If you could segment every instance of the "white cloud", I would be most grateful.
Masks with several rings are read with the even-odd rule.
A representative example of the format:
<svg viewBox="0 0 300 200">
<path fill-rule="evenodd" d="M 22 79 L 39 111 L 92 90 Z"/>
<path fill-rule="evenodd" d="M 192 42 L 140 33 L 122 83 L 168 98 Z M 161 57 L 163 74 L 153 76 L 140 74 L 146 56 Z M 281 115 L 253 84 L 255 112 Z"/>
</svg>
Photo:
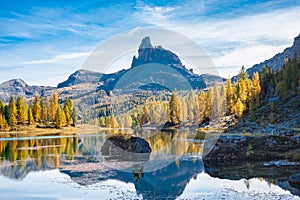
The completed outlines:
<svg viewBox="0 0 300 200">
<path fill-rule="evenodd" d="M 293 38 L 299 34 L 300 30 L 299 22 L 300 14 L 300 6 L 294 6 L 278 10 L 279 6 L 274 6 L 274 0 L 270 4 L 260 3 L 258 11 L 253 8 L 245 11 L 243 7 L 232 15 L 228 13 L 223 14 L 223 8 L 221 4 L 225 1 L 204 1 L 192 0 L 179 3 L 171 3 L 166 6 L 151 6 L 139 1 L 134 9 L 122 4 L 116 7 L 93 9 L 81 14 L 75 13 L 71 10 L 60 8 L 41 8 L 37 7 L 31 10 L 27 15 L 14 13 L 15 18 L 0 18 L 2 22 L 1 31 L 0 57 L 2 61 L 0 68 L 6 68 L 5 74 L 13 74 L 16 70 L 11 69 L 10 73 L 6 73 L 11 66 L 25 67 L 27 69 L 35 68 L 51 71 L 64 68 L 64 72 L 58 71 L 66 76 L 73 72 L 75 66 L 79 67 L 89 54 L 87 51 L 91 50 L 100 41 L 104 41 L 111 36 L 138 26 L 143 27 L 148 26 L 172 30 L 183 34 L 197 42 L 209 55 L 220 70 L 220 74 L 226 77 L 236 74 L 241 65 L 249 67 L 271 57 L 292 44 Z M 111 69 L 116 71 L 124 67 L 129 67 L 131 60 L 130 56 L 128 62 L 126 56 L 121 57 L 114 61 Z M 180 51 L 157 40 L 153 36 L 153 43 L 162 45 L 180 55 Z M 33 70 L 29 70 L 30 76 L 25 77 L 34 81 L 37 77 L 43 77 L 37 72 L 32 76 Z M 159 37 L 171 43 L 179 40 L 164 35 Z M 221 10 L 220 14 L 215 19 L 210 11 Z M 1 73 L 0 82 L 6 80 L 8 76 Z M 140 41 L 138 41 L 133 48 L 137 48 Z M 64 54 L 60 52 L 78 52 Z M 285 2 L 285 0 L 279 0 L 278 2 Z M 229 8 L 224 5 L 224 9 Z M 265 13 L 261 11 L 266 9 Z"/>
<path fill-rule="evenodd" d="M 287 47 L 292 45 L 293 38 L 297 36 L 300 32 L 299 20 L 300 16 L 300 6 L 280 9 L 258 14 L 241 16 L 237 18 L 223 19 L 204 18 L 199 18 L 192 16 L 184 19 L 179 16 L 176 16 L 176 12 L 183 11 L 178 7 L 174 8 L 169 12 L 163 11 L 168 8 L 161 8 L 159 13 L 156 8 L 138 9 L 137 15 L 138 19 L 144 23 L 173 30 L 183 34 L 189 37 L 195 41 L 205 49 L 211 57 L 216 65 L 222 67 L 223 76 L 235 75 L 232 71 L 233 67 L 245 65 L 246 67 L 250 67 L 267 59 L 282 51 Z M 231 70 L 226 71 L 226 67 Z M 151 19 L 149 20 L 150 15 Z"/>
<path fill-rule="evenodd" d="M 150 24 L 156 26 L 163 26 L 167 25 L 169 26 L 172 24 L 169 22 L 168 15 L 176 8 L 170 7 L 156 6 L 152 7 L 141 3 L 138 3 L 136 7 L 137 10 L 138 11 L 133 14 L 139 19 L 147 21 L 146 22 L 146 24 Z"/>
<path fill-rule="evenodd" d="M 254 45 L 256 46 L 251 46 L 247 48 L 237 48 L 234 50 L 222 56 L 216 57 L 214 60 L 216 66 L 224 67 L 229 66 L 236 66 L 238 62 L 239 63 L 245 63 L 242 65 L 250 66 L 254 65 L 256 60 L 259 60 L 259 62 L 263 62 L 266 58 L 272 55 L 272 56 L 278 53 L 272 46 L 262 45 Z M 278 49 L 283 49 L 286 47 L 284 46 L 278 46 Z"/>
<path fill-rule="evenodd" d="M 37 60 L 29 61 L 21 63 L 21 64 L 26 65 L 39 64 L 43 64 L 54 63 L 60 61 L 73 59 L 78 58 L 86 57 L 91 53 L 89 52 L 80 52 L 78 53 L 63 54 L 57 55 L 55 57 L 48 59 Z"/>
</svg>

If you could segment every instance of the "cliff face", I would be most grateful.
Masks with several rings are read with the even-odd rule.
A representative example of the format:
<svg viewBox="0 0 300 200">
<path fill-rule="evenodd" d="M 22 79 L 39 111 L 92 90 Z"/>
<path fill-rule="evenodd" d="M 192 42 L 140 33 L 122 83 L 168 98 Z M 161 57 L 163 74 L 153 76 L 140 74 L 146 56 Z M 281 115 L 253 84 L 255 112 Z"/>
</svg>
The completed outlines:
<svg viewBox="0 0 300 200">
<path fill-rule="evenodd" d="M 146 64 L 154 63 L 167 66 L 176 71 L 188 82 L 193 89 L 203 89 L 209 85 L 213 82 L 222 82 L 226 80 L 223 78 L 211 75 L 202 75 L 194 74 L 192 70 L 188 70 L 182 63 L 180 59 L 176 54 L 171 51 L 166 49 L 159 45 L 155 46 L 152 45 L 149 37 L 145 37 L 141 42 L 138 51 L 138 57 L 134 56 L 132 62 L 131 67 L 132 69 L 138 66 L 142 66 Z M 175 79 L 176 81 L 176 75 L 173 74 Z"/>
<path fill-rule="evenodd" d="M 150 41 L 150 37 L 145 37 L 142 41 L 139 47 L 137 59 L 134 55 L 132 62 L 131 67 L 135 67 L 140 65 L 152 63 L 156 63 L 171 66 L 173 65 L 179 67 L 185 68 L 182 64 L 178 56 L 172 52 L 163 48 L 162 46 L 153 47 Z"/>
</svg>

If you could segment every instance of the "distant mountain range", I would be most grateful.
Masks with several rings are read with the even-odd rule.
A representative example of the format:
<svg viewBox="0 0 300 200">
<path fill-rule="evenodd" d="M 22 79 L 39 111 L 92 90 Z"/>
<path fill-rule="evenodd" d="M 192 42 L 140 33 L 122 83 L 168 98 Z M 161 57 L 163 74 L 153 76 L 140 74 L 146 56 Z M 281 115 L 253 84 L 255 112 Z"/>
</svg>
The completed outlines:
<svg viewBox="0 0 300 200">
<path fill-rule="evenodd" d="M 59 94 L 62 98 L 67 97 L 80 98 L 88 95 L 92 90 L 97 91 L 103 90 L 102 95 L 118 87 L 120 82 L 124 81 L 125 77 L 133 73 L 140 73 L 141 69 L 137 67 L 144 66 L 145 73 L 139 74 L 140 78 L 130 79 L 123 88 L 132 88 L 140 90 L 167 90 L 166 85 L 159 83 L 166 83 L 166 79 L 170 82 L 174 82 L 178 87 L 185 82 L 193 89 L 203 89 L 211 85 L 216 82 L 222 82 L 226 80 L 218 76 L 206 74 L 198 75 L 187 69 L 182 63 L 178 56 L 171 51 L 166 49 L 159 45 L 155 46 L 152 45 L 149 37 L 145 37 L 141 42 L 138 51 L 138 56 L 133 56 L 131 67 L 130 69 L 124 69 L 114 73 L 107 74 L 85 70 L 83 69 L 77 71 L 70 75 L 66 81 L 59 83 L 57 87 L 41 86 L 30 86 L 20 79 L 13 79 L 0 84 L 0 99 L 5 102 L 9 101 L 10 96 L 23 96 L 27 98 L 31 98 L 37 94 L 43 96 L 50 95 L 55 92 Z M 256 71 L 260 71 L 265 64 L 276 71 L 283 65 L 286 58 L 292 58 L 296 54 L 300 59 L 300 35 L 295 38 L 292 46 L 277 54 L 273 57 L 250 68 L 247 71 L 251 77 Z M 156 65 L 151 65 L 155 63 Z"/>
<path fill-rule="evenodd" d="M 143 70 L 147 73 L 147 77 L 143 77 L 143 80 L 135 80 L 135 82 L 140 82 L 140 86 L 138 83 L 137 85 L 139 89 L 147 88 L 147 90 L 158 90 L 157 84 L 165 82 L 161 80 L 152 81 L 161 75 L 165 78 L 169 78 L 178 81 L 178 77 L 179 73 L 190 85 L 194 89 L 202 89 L 207 87 L 210 83 L 215 82 L 221 82 L 226 80 L 217 76 L 204 74 L 202 75 L 194 74 L 192 70 L 188 70 L 181 62 L 181 61 L 177 55 L 170 51 L 165 49 L 161 46 L 153 47 L 150 41 L 150 37 L 145 37 L 141 42 L 138 51 L 138 57 L 134 56 L 132 62 L 130 69 L 124 69 L 115 73 L 107 74 L 92 72 L 93 71 L 81 70 L 77 71 L 71 75 L 69 77 L 67 80 L 59 84 L 58 83 L 58 88 L 61 88 L 83 83 L 88 83 L 98 84 L 98 89 L 104 90 L 106 91 L 113 90 L 118 82 L 122 79 L 125 74 L 136 73 L 135 70 L 139 71 L 139 72 Z M 144 68 L 139 68 L 138 70 L 135 68 L 140 66 L 144 66 Z M 139 74 L 141 78 L 144 75 L 143 72 Z M 156 67 L 156 69 L 145 69 L 147 67 L 151 68 Z M 164 68 L 162 65 L 166 66 L 171 68 Z M 168 73 L 168 77 L 165 76 L 164 73 Z M 148 86 L 143 85 L 148 83 Z M 159 66 L 155 65 L 159 63 Z M 162 85 L 161 88 L 165 88 Z M 150 66 L 152 64 L 156 64 L 154 65 Z"/>
<path fill-rule="evenodd" d="M 77 71 L 70 75 L 66 81 L 59 83 L 57 87 L 39 86 L 30 86 L 20 79 L 15 79 L 5 82 L 0 85 L 0 96 L 2 101 L 7 102 L 9 101 L 10 96 L 23 96 L 27 98 L 31 98 L 37 94 L 43 96 L 50 95 L 55 92 L 62 98 L 65 96 L 76 98 L 84 97 L 91 94 L 92 90 L 97 91 L 102 90 L 104 94 L 117 88 L 131 88 L 134 90 L 156 90 L 173 90 L 172 86 L 178 88 L 182 85 L 186 84 L 188 89 L 203 89 L 216 82 L 222 82 L 226 80 L 218 76 L 206 74 L 198 75 L 187 69 L 182 63 L 178 56 L 169 50 L 165 49 L 161 46 L 154 46 L 152 45 L 149 37 L 145 37 L 141 42 L 138 51 L 138 57 L 134 56 L 132 60 L 131 68 L 118 71 L 114 73 L 106 74 L 82 69 Z M 127 77 L 128 81 L 124 81 Z"/>
<path fill-rule="evenodd" d="M 50 93 L 55 89 L 55 87 L 45 86 L 30 86 L 26 84 L 26 82 L 21 79 L 13 79 L 0 84 L 0 99 L 5 102 L 8 102 L 10 97 L 13 96 L 22 96 L 26 98 L 31 98 L 36 94 L 40 94 L 38 95 L 44 96 Z"/>
</svg>

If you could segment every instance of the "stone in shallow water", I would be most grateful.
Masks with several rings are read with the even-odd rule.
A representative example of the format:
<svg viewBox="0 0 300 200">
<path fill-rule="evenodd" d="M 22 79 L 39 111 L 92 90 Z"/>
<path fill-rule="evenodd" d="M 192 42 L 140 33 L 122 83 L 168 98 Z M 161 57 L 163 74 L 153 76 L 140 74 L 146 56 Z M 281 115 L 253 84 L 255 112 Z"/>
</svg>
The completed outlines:
<svg viewBox="0 0 300 200">
<path fill-rule="evenodd" d="M 107 141 L 108 141 L 124 150 L 131 152 L 138 153 L 150 153 L 151 151 L 151 149 L 149 143 L 145 140 L 143 138 L 131 136 L 130 137 L 126 136 L 119 135 L 117 136 L 112 136 L 107 139 Z"/>
<path fill-rule="evenodd" d="M 118 136 L 112 136 L 108 138 L 107 139 L 104 144 L 101 150 L 102 154 L 102 155 L 106 156 L 107 159 L 111 160 L 118 159 L 116 160 L 131 161 L 144 161 L 149 160 L 149 158 L 151 151 L 152 151 L 148 142 L 142 138 L 130 136 L 116 135 Z"/>
<path fill-rule="evenodd" d="M 291 176 L 290 176 L 289 180 L 288 180 L 291 186 L 293 187 L 300 188 L 300 172 L 296 174 L 295 174 Z"/>
</svg>

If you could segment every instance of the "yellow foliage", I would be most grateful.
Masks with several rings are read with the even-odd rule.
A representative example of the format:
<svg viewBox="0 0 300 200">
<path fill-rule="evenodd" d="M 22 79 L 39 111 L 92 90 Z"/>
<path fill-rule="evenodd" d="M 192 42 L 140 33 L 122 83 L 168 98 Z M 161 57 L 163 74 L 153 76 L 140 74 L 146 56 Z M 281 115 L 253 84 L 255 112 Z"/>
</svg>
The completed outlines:
<svg viewBox="0 0 300 200">
<path fill-rule="evenodd" d="M 241 100 L 239 99 L 238 99 L 234 107 L 235 114 L 239 117 L 241 117 L 243 113 L 244 109 L 244 106 Z"/>
</svg>

